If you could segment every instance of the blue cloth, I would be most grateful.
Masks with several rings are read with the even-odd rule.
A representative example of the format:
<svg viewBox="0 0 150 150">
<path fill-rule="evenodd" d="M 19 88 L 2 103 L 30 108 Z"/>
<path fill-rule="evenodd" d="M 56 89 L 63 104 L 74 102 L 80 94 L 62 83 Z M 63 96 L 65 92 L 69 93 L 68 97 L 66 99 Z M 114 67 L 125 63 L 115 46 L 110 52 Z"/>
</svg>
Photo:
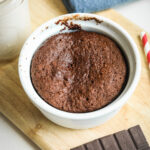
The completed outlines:
<svg viewBox="0 0 150 150">
<path fill-rule="evenodd" d="M 68 12 L 72 13 L 73 12 L 94 12 L 110 8 L 111 7 L 116 6 L 116 5 L 130 1 L 134 1 L 132 0 L 62 0 L 68 11 Z"/>
</svg>

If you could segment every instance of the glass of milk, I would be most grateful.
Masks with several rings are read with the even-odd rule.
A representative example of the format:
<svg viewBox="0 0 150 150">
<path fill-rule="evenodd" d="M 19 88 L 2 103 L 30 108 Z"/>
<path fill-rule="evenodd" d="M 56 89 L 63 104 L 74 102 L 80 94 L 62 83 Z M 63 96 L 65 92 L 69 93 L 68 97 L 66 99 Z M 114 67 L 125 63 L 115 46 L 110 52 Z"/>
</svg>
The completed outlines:
<svg viewBox="0 0 150 150">
<path fill-rule="evenodd" d="M 29 34 L 30 32 L 30 20 L 28 6 L 28 0 L 0 0 L 0 61 L 9 60 L 10 60 L 18 56 L 22 45 Z"/>
</svg>

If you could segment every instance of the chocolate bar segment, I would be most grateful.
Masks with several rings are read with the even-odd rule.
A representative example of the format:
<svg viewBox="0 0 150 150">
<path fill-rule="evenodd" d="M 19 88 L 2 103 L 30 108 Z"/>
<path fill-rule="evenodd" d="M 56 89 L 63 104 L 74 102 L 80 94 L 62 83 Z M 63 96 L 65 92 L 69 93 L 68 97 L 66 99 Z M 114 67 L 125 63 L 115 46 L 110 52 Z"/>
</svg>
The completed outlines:
<svg viewBox="0 0 150 150">
<path fill-rule="evenodd" d="M 134 127 L 133 127 L 128 130 L 124 130 L 113 134 L 114 135 L 109 135 L 93 141 L 77 147 L 70 150 L 150 150 L 150 148 L 142 131 L 140 127 L 141 126 L 136 126 Z"/>
<path fill-rule="evenodd" d="M 73 150 L 86 150 L 84 146 L 83 145 L 72 149 Z"/>
<path fill-rule="evenodd" d="M 129 129 L 129 132 L 134 142 L 136 147 L 138 150 L 142 150 L 148 148 L 148 144 L 144 135 L 139 125 L 134 127 L 133 127 Z"/>
<path fill-rule="evenodd" d="M 101 141 L 104 148 L 104 150 L 119 150 L 118 144 L 117 144 L 113 135 L 109 135 L 109 136 L 104 137 L 99 140 Z"/>
<path fill-rule="evenodd" d="M 130 136 L 129 132 L 125 130 L 118 132 L 114 134 L 118 144 L 121 149 L 122 150 L 136 150 L 136 148 L 133 142 L 131 137 Z"/>
<path fill-rule="evenodd" d="M 103 149 L 101 145 L 99 140 L 95 140 L 86 144 L 85 145 L 86 149 L 89 150 L 103 150 Z"/>
</svg>

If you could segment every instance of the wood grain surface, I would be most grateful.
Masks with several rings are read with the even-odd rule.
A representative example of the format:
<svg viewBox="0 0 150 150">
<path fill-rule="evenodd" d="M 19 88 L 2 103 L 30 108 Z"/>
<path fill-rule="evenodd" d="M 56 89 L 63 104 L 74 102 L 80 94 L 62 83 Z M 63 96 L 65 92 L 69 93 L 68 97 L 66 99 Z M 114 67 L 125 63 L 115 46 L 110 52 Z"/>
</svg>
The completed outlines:
<svg viewBox="0 0 150 150">
<path fill-rule="evenodd" d="M 126 129 L 137 124 L 141 126 L 149 143 L 150 143 L 150 69 L 149 71 L 139 36 L 139 34 L 142 30 L 137 26 L 130 22 L 126 19 L 113 10 L 112 9 L 106 11 L 95 13 L 109 18 L 121 25 L 132 37 L 136 43 L 138 47 L 141 57 L 142 66 L 142 70 L 140 80 L 138 85 L 134 93 L 118 114 L 110 120 L 103 124 L 95 128 L 84 130 L 75 130 L 64 128 L 53 123 L 45 118 L 40 112 L 37 108 L 35 108 L 26 95 L 21 86 L 18 75 L 17 64 L 17 59 L 11 62 L 3 63 L 0 64 L 0 111 L 10 120 L 26 135 L 38 145 L 41 149 L 50 150 L 68 150 L 71 148 L 87 142 L 94 139 L 116 132 L 120 130 Z M 54 17 L 67 13 L 65 8 L 60 0 L 30 0 L 29 2 L 31 18 L 32 28 L 33 30 L 40 25 L 46 21 Z"/>
</svg>

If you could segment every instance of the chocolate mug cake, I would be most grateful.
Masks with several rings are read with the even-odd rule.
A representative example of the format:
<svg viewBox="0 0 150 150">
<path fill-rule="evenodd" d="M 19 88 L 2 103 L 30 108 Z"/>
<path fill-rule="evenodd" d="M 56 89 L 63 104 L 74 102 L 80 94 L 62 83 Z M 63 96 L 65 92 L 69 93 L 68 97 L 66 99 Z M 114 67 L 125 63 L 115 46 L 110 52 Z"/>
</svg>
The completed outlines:
<svg viewBox="0 0 150 150">
<path fill-rule="evenodd" d="M 78 113 L 89 112 L 97 110 L 105 106 L 110 103 L 119 95 L 123 88 L 125 84 L 127 77 L 127 64 L 124 56 L 121 51 L 119 47 L 113 40 L 106 36 L 98 33 L 93 32 L 89 32 L 81 30 L 76 32 L 62 33 L 55 35 L 46 40 L 38 49 L 35 53 L 32 59 L 31 70 L 31 79 L 34 87 L 37 92 L 40 96 L 44 100 L 52 106 L 56 108 L 64 111 Z"/>
</svg>

